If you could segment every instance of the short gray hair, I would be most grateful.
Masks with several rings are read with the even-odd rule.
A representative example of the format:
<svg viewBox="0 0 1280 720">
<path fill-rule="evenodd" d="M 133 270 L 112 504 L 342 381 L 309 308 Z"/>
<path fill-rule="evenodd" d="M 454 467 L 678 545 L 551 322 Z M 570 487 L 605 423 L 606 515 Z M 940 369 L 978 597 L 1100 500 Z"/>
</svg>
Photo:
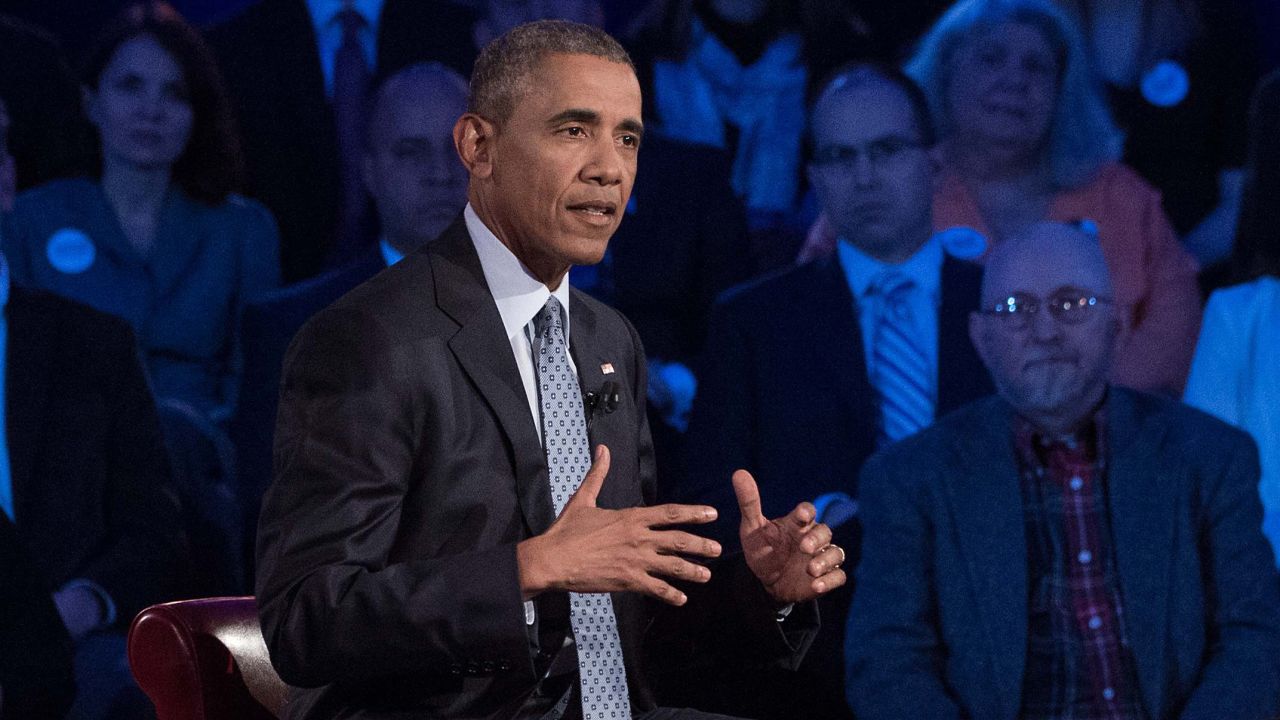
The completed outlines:
<svg viewBox="0 0 1280 720">
<path fill-rule="evenodd" d="M 480 52 L 471 75 L 468 111 L 500 125 L 509 118 L 517 102 L 527 90 L 528 79 L 538 65 L 548 54 L 564 54 L 588 55 L 627 65 L 634 73 L 635 67 L 626 51 L 616 40 L 603 31 L 589 25 L 561 20 L 541 20 L 518 26 L 487 44 Z"/>
<path fill-rule="evenodd" d="M 955 54 L 963 43 L 980 33 L 1006 22 L 1030 25 L 1043 33 L 1056 52 L 1061 65 L 1057 98 L 1041 162 L 1056 189 L 1071 189 L 1088 182 L 1101 167 L 1120 158 L 1124 137 L 1112 119 L 1101 85 L 1094 74 L 1084 39 L 1073 17 L 1049 0 L 962 0 L 945 13 L 921 41 L 918 51 L 905 69 L 922 87 L 929 101 L 940 136 L 945 139 L 953 129 L 947 99 Z"/>
</svg>

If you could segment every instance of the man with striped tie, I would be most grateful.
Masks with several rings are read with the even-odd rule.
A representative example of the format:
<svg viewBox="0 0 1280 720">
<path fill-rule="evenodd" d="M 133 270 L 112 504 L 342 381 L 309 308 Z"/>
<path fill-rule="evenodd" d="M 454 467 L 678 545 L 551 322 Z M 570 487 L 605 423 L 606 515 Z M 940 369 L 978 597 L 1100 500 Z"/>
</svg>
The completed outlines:
<svg viewBox="0 0 1280 720">
<path fill-rule="evenodd" d="M 714 310 L 689 432 L 687 476 L 675 499 L 712 504 L 721 512 L 720 540 L 732 542 L 735 500 L 716 480 L 734 467 L 752 467 L 766 500 L 766 514 L 801 500 L 814 501 L 842 545 L 857 555 L 856 482 L 861 463 L 873 452 L 930 424 L 936 416 L 991 392 L 991 384 L 966 335 L 967 314 L 977 307 L 981 270 L 948 254 L 957 248 L 932 233 L 933 129 L 922 92 L 896 68 L 862 64 L 842 68 L 827 82 L 812 111 L 809 177 L 823 210 L 839 234 L 838 252 L 729 292 Z M 802 670 L 812 717 L 847 718 L 841 687 L 841 631 L 820 635 Z M 848 588 L 821 601 L 823 617 L 843 617 L 850 597 Z M 779 706 L 773 717 L 796 717 L 792 705 Z"/>
</svg>

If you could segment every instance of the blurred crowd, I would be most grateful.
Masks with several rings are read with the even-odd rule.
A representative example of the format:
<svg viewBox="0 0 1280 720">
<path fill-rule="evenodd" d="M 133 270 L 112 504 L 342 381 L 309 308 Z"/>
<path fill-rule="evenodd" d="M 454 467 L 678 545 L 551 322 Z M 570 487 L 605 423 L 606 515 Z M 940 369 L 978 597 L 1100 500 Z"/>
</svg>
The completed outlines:
<svg viewBox="0 0 1280 720">
<path fill-rule="evenodd" d="M 282 368 L 292 336 L 316 312 L 443 232 L 467 204 L 467 176 L 454 151 L 453 122 L 467 110 L 469 73 L 479 47 L 524 21 L 558 17 L 605 27 L 628 47 L 643 89 L 646 130 L 627 215 L 600 265 L 572 269 L 571 283 L 621 310 L 634 324 L 649 356 L 649 410 L 662 500 L 714 504 L 723 516 L 710 532 L 732 547 L 737 507 L 726 478 L 739 466 L 756 473 L 770 518 L 809 500 L 857 564 L 861 542 L 903 531 L 865 513 L 925 501 L 861 497 L 863 465 L 975 400 L 1018 393 L 1001 370 L 1001 344 L 982 323 L 1076 323 L 1100 302 L 1116 323 L 1098 360 L 1113 411 L 1136 397 L 1183 401 L 1245 431 L 1257 446 L 1256 486 L 1265 536 L 1280 548 L 1280 230 L 1280 73 L 1280 12 L 1263 0 L 625 0 L 295 0 L 77 3 L 9 2 L 0 16 L 0 428 L 0 718 L 146 718 L 150 710 L 124 665 L 124 630 L 141 607 L 175 598 L 252 592 L 257 509 L 271 479 L 272 435 Z M 798 672 L 667 688 L 676 700 L 767 718 L 895 717 L 875 687 L 893 684 L 850 639 L 876 649 L 874 618 L 897 586 L 863 582 L 863 578 L 822 601 L 824 631 Z M 1057 260 L 1079 273 L 1035 296 L 1021 279 Z M 1031 632 L 1054 638 L 1052 612 L 1031 613 Z M 1058 462 L 1032 450 L 1021 471 Z M 1072 394 L 1063 370 L 1044 392 Z M 1053 562 L 1030 570 L 1053 590 Z M 1028 236 L 1053 235 L 1027 259 Z M 877 549 L 867 573 L 895 563 Z M 1106 563 L 1096 581 L 1116 585 Z"/>
</svg>

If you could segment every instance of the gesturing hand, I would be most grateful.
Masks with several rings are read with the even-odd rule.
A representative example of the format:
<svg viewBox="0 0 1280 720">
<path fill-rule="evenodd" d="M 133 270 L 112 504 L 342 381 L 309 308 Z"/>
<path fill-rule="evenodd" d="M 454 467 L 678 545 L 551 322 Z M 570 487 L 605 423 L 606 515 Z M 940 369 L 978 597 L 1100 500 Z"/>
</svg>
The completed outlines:
<svg viewBox="0 0 1280 720">
<path fill-rule="evenodd" d="M 747 564 L 775 600 L 784 603 L 805 601 L 826 593 L 844 584 L 847 578 L 840 566 L 845 558 L 844 550 L 830 543 L 832 533 L 826 525 L 815 522 L 816 513 L 812 504 L 805 502 L 798 505 L 783 518 L 770 521 L 762 514 L 760 496 L 756 482 L 749 472 L 740 469 L 733 474 L 732 481 L 741 512 L 740 539 Z"/>
<path fill-rule="evenodd" d="M 645 593 L 674 605 L 685 604 L 687 596 L 661 578 L 665 577 L 702 583 L 710 579 L 709 569 L 685 559 L 679 555 L 715 557 L 722 551 L 718 543 L 687 532 L 663 528 L 674 525 L 710 523 L 717 517 L 713 507 L 672 504 L 617 510 L 600 508 L 595 505 L 609 468 L 610 454 L 603 444 L 596 449 L 592 467 L 553 525 L 543 534 L 523 541 L 516 546 L 521 588 L 526 600 L 546 590 L 563 590 L 583 593 L 629 591 Z"/>
</svg>

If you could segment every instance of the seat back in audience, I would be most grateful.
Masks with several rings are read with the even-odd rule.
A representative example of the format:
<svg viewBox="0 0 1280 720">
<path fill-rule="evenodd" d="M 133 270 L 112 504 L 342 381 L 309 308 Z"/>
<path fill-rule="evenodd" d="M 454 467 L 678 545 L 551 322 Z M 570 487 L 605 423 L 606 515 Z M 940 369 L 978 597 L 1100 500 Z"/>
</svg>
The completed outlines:
<svg viewBox="0 0 1280 720">
<path fill-rule="evenodd" d="M 156 707 L 158 720 L 274 720 L 282 715 L 289 689 L 272 668 L 259 623 L 255 599 L 248 596 L 195 599 L 154 605 L 142 611 L 132 622 L 128 637 L 128 661 L 134 677 Z"/>
</svg>

